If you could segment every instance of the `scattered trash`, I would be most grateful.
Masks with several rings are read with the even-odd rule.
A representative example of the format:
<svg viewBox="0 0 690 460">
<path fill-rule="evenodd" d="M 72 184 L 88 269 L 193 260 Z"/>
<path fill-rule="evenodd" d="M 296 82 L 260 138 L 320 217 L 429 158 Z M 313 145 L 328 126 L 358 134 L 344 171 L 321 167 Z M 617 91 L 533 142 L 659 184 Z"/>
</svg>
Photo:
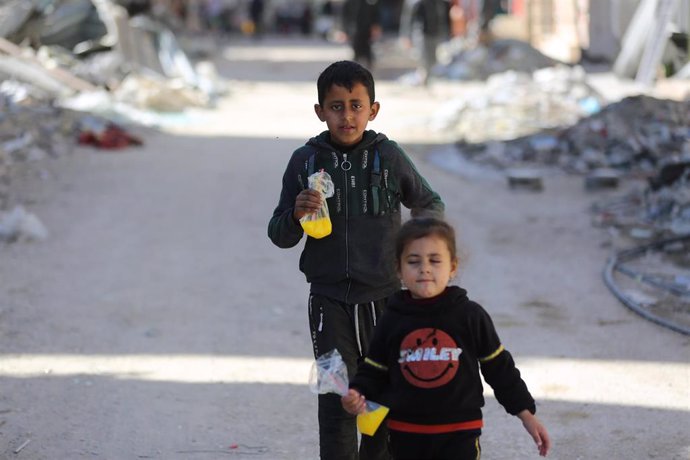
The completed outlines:
<svg viewBox="0 0 690 460">
<path fill-rule="evenodd" d="M 123 128 L 112 122 L 98 119 L 94 117 L 84 117 L 80 123 L 80 131 L 78 137 L 79 144 L 85 144 L 107 149 L 121 149 L 132 145 L 139 146 L 143 144 L 141 139 L 126 132 Z"/>
<path fill-rule="evenodd" d="M 31 439 L 27 439 L 12 452 L 15 454 L 19 454 L 31 441 Z"/>
<path fill-rule="evenodd" d="M 614 189 L 618 187 L 620 178 L 620 174 L 618 171 L 608 168 L 601 168 L 595 170 L 585 177 L 585 189 L 589 191 L 593 191 L 609 189 Z"/>
<path fill-rule="evenodd" d="M 533 169 L 514 169 L 507 172 L 508 184 L 511 189 L 520 189 L 534 191 L 543 191 L 543 182 L 541 173 Z"/>
<path fill-rule="evenodd" d="M 8 212 L 4 212 L 0 211 L 0 241 L 11 242 L 22 240 L 32 241 L 39 240 L 45 240 L 48 236 L 48 231 L 39 219 L 33 214 L 28 212 L 21 206 L 17 206 Z"/>
</svg>

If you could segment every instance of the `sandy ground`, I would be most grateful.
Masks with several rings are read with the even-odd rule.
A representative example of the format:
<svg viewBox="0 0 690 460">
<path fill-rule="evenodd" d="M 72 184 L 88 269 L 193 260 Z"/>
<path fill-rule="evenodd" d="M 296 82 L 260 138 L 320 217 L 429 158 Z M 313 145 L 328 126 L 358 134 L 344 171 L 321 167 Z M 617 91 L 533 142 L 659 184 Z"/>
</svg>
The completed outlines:
<svg viewBox="0 0 690 460">
<path fill-rule="evenodd" d="M 117 153 L 80 149 L 72 155 L 25 167 L 14 181 L 17 197 L 45 223 L 51 234 L 47 241 L 0 246 L 0 459 L 57 460 L 91 458 L 114 460 L 260 458 L 270 460 L 317 459 L 316 399 L 307 386 L 311 357 L 306 314 L 307 285 L 296 267 L 300 249 L 279 250 L 266 238 L 266 224 L 277 201 L 283 169 L 292 150 L 324 127 L 313 114 L 316 75 L 329 61 L 349 57 L 348 49 L 315 43 L 266 41 L 258 44 L 238 42 L 220 52 L 217 62 L 220 73 L 231 80 L 231 91 L 215 111 L 201 111 L 163 132 L 143 130 L 146 146 Z M 429 90 L 402 87 L 391 80 L 406 64 L 387 56 L 377 71 L 381 114 L 370 127 L 400 141 L 447 203 L 448 218 L 457 226 L 466 256 L 460 282 L 493 316 L 506 347 L 511 350 L 538 403 L 538 412 L 554 439 L 553 459 L 690 459 L 690 338 L 648 322 L 623 307 L 603 285 L 601 274 L 608 252 L 606 235 L 589 224 L 588 205 L 602 194 L 585 193 L 579 177 L 546 177 L 544 193 L 515 193 L 503 181 L 470 179 L 429 164 L 428 155 L 451 140 L 431 128 L 431 114 L 456 93 L 471 90 L 469 85 L 438 85 Z M 484 459 L 536 459 L 535 448 L 517 420 L 505 413 L 488 392 L 483 440 Z"/>
</svg>

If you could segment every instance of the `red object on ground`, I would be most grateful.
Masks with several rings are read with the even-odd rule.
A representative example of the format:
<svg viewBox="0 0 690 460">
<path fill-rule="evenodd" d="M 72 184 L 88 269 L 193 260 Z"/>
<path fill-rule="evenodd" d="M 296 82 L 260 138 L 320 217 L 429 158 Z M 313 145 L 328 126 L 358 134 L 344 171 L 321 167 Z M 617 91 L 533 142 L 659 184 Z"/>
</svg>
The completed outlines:
<svg viewBox="0 0 690 460">
<path fill-rule="evenodd" d="M 110 122 L 102 131 L 97 133 L 89 130 L 79 132 L 78 140 L 80 144 L 92 145 L 107 149 L 121 149 L 133 145 L 143 145 L 142 140 L 128 133 L 122 128 Z"/>
</svg>

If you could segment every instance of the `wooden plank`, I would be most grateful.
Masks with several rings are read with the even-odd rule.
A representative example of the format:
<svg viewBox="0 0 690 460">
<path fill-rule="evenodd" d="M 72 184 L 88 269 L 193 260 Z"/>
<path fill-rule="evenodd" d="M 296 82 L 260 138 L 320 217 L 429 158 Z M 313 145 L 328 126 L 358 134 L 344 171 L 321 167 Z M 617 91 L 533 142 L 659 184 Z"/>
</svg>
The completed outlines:
<svg viewBox="0 0 690 460">
<path fill-rule="evenodd" d="M 45 69 L 51 76 L 75 91 L 94 91 L 98 89 L 96 86 L 89 82 L 75 76 L 63 69 L 58 67 L 50 68 L 34 56 L 28 56 L 24 53 L 22 48 L 0 36 L 0 51 L 12 56 L 17 57 L 38 65 Z"/>
<path fill-rule="evenodd" d="M 661 0 L 657 10 L 654 27 L 645 46 L 638 69 L 635 81 L 645 85 L 650 85 L 655 79 L 656 73 L 660 65 L 664 50 L 667 44 L 670 32 L 670 26 L 673 13 L 677 10 L 678 0 Z"/>
</svg>

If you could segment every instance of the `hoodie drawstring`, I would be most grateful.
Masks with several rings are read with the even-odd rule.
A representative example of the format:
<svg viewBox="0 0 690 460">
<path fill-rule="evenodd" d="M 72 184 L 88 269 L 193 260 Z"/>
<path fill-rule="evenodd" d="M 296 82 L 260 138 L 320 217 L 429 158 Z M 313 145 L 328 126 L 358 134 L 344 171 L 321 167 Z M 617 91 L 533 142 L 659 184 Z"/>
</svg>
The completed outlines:
<svg viewBox="0 0 690 460">
<path fill-rule="evenodd" d="M 360 334 L 359 315 L 359 304 L 355 304 L 354 311 L 355 334 L 357 342 L 360 357 L 361 356 L 363 356 L 363 352 L 362 347 Z"/>
</svg>

